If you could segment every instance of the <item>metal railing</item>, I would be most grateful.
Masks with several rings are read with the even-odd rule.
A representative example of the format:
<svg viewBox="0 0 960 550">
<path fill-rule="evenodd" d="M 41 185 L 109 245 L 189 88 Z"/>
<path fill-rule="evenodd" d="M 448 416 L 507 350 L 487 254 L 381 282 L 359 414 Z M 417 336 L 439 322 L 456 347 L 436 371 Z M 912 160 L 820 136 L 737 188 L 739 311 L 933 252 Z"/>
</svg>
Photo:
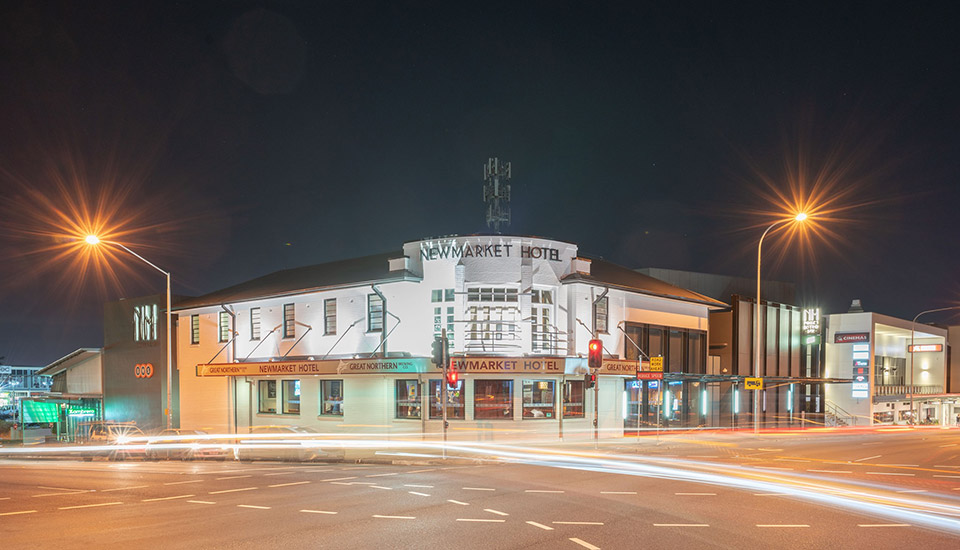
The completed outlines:
<svg viewBox="0 0 960 550">
<path fill-rule="evenodd" d="M 937 385 L 875 385 L 875 395 L 884 396 L 897 396 L 920 395 L 931 395 L 944 393 L 943 386 Z"/>
</svg>

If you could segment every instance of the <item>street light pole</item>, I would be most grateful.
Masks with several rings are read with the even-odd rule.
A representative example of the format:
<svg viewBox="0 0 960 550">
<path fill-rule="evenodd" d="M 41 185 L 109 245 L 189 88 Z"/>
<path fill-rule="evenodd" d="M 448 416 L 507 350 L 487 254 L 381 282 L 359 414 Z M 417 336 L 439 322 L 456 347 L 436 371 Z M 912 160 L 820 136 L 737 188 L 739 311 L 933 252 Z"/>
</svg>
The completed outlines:
<svg viewBox="0 0 960 550">
<path fill-rule="evenodd" d="M 171 288 L 171 273 L 160 268 L 139 254 L 135 252 L 119 242 L 109 241 L 102 241 L 94 235 L 88 235 L 85 240 L 88 244 L 95 245 L 101 242 L 119 247 L 161 273 L 166 277 L 166 374 L 166 406 L 165 410 L 166 428 L 168 429 L 172 428 L 172 341 L 171 335 L 172 333 Z"/>
<path fill-rule="evenodd" d="M 951 306 L 949 307 L 939 308 L 923 311 L 917 314 L 913 319 L 911 326 L 911 333 L 910 346 L 908 349 L 910 356 L 910 411 L 911 425 L 916 425 L 916 420 L 914 414 L 914 360 L 915 350 L 914 352 L 915 325 L 919 317 L 925 314 L 960 309 L 960 306 Z"/>
<path fill-rule="evenodd" d="M 762 235 L 758 243 L 757 254 L 757 284 L 755 310 L 755 351 L 754 378 L 760 378 L 761 327 L 761 262 L 762 244 L 765 237 L 774 227 L 788 221 L 796 221 L 800 222 L 804 221 L 808 216 L 804 213 L 799 213 L 791 220 L 785 219 L 776 221 L 767 228 Z M 754 404 L 753 408 L 754 420 L 754 429 L 755 435 L 759 435 L 759 390 L 754 389 Z"/>
</svg>

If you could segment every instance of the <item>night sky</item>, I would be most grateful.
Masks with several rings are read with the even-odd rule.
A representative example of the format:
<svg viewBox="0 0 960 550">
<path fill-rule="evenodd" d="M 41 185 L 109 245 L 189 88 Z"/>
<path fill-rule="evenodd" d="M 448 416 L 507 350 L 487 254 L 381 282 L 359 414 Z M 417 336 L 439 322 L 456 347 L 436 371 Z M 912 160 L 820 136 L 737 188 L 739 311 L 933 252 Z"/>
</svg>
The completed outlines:
<svg viewBox="0 0 960 550">
<path fill-rule="evenodd" d="M 0 5 L 0 349 L 5 364 L 46 364 L 80 347 L 102 346 L 102 302 L 163 291 L 163 276 L 128 255 L 113 258 L 114 278 L 92 264 L 84 268 L 57 226 L 78 218 L 99 219 L 123 242 L 174 275 L 174 293 L 195 296 L 283 268 L 401 249 L 402 242 L 432 236 L 487 232 L 482 201 L 482 164 L 493 155 L 513 163 L 513 223 L 505 232 L 561 239 L 580 244 L 580 252 L 633 267 L 660 267 L 754 277 L 758 236 L 796 200 L 813 200 L 816 230 L 789 241 L 783 231 L 764 241 L 764 278 L 796 282 L 803 305 L 819 305 L 826 313 L 846 311 L 851 299 L 862 298 L 865 309 L 909 319 L 923 309 L 960 304 L 957 215 L 960 202 L 960 40 L 956 35 L 958 10 L 947 3 L 904 3 L 896 10 L 879 3 L 760 3 L 438 2 L 44 2 L 9 0 Z"/>
</svg>

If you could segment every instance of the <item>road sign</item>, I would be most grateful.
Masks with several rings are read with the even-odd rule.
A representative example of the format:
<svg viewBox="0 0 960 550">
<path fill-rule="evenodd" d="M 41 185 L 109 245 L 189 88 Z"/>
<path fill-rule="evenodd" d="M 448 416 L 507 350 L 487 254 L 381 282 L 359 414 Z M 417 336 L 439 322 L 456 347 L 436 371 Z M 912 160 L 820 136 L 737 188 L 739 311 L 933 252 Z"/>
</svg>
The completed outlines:
<svg viewBox="0 0 960 550">
<path fill-rule="evenodd" d="M 745 378 L 745 390 L 763 390 L 763 378 Z"/>
<path fill-rule="evenodd" d="M 660 356 L 656 357 L 650 357 L 650 371 L 655 372 L 663 372 L 663 357 Z"/>
<path fill-rule="evenodd" d="M 660 380 L 664 377 L 662 372 L 654 372 L 642 371 L 637 373 L 637 380 Z"/>
</svg>

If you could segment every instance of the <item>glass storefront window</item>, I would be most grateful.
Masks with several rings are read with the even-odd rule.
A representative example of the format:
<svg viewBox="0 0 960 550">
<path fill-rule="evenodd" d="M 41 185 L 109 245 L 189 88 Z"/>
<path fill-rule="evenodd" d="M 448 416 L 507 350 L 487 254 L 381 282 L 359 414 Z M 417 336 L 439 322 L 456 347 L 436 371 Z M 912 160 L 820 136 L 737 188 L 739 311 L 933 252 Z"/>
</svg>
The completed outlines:
<svg viewBox="0 0 960 550">
<path fill-rule="evenodd" d="M 584 382 L 581 380 L 564 381 L 563 414 L 564 418 L 583 418 L 585 405 L 584 400 Z"/>
<path fill-rule="evenodd" d="M 300 380 L 283 380 L 281 396 L 283 405 L 282 410 L 283 414 L 300 414 Z"/>
<path fill-rule="evenodd" d="M 325 416 L 343 416 L 343 380 L 322 380 L 320 383 L 320 415 Z"/>
<path fill-rule="evenodd" d="M 458 380 L 456 386 L 447 390 L 447 419 L 461 420 L 465 419 L 465 389 L 463 380 Z M 441 396 L 441 380 L 430 380 L 430 419 L 442 419 Z"/>
<path fill-rule="evenodd" d="M 522 380 L 522 395 L 523 403 L 522 418 L 532 419 L 543 418 L 555 419 L 555 382 L 551 380 Z"/>
<path fill-rule="evenodd" d="M 684 349 L 683 334 L 680 330 L 672 329 L 668 331 L 669 337 L 668 365 L 664 370 L 670 372 L 684 372 L 684 359 L 683 355 Z"/>
<path fill-rule="evenodd" d="M 421 398 L 419 381 L 415 379 L 404 379 L 396 381 L 396 418 L 401 419 L 421 419 Z"/>
<path fill-rule="evenodd" d="M 275 414 L 277 411 L 277 389 L 276 380 L 261 380 L 258 382 L 259 406 L 258 411 L 261 413 L 271 413 Z"/>
<path fill-rule="evenodd" d="M 513 380 L 474 380 L 474 418 L 478 420 L 485 419 L 513 419 Z"/>
</svg>

